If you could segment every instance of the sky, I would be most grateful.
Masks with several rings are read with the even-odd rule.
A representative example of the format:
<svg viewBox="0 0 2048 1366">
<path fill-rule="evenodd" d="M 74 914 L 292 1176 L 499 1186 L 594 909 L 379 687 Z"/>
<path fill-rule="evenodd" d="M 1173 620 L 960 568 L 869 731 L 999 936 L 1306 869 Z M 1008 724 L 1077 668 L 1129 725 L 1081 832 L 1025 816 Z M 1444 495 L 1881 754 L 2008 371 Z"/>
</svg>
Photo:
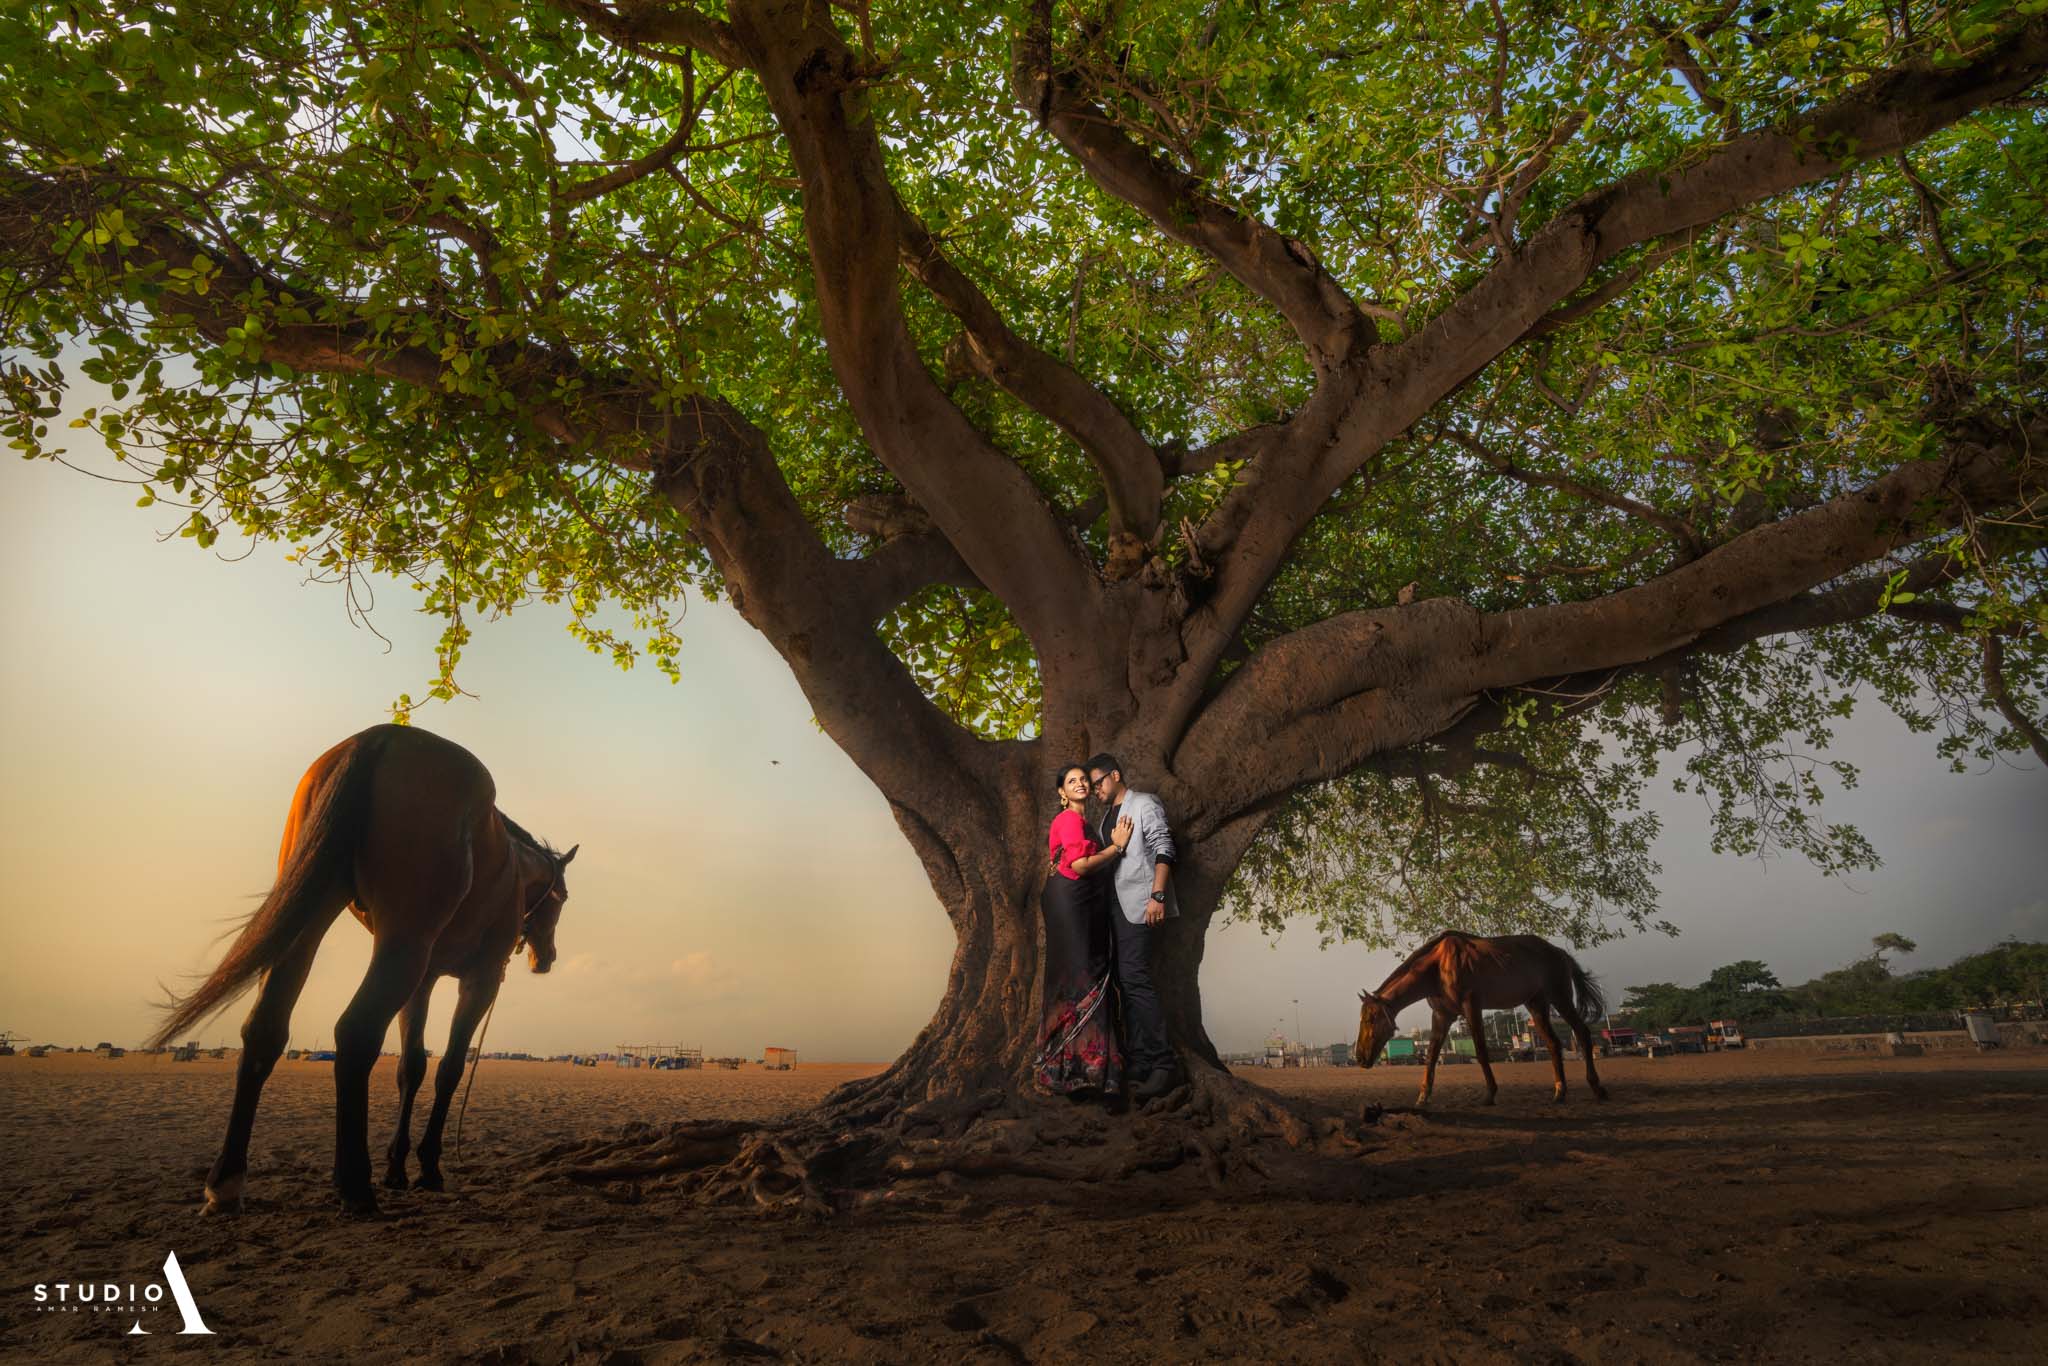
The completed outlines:
<svg viewBox="0 0 2048 1366">
<path fill-rule="evenodd" d="M 348 622 L 339 589 L 306 583 L 278 546 L 195 548 L 170 507 L 134 508 L 135 491 L 51 464 L 0 462 L 0 852 L 9 873 L 0 911 L 0 1028 L 56 1044 L 135 1043 L 151 1029 L 161 984 L 187 984 L 216 961 L 220 934 L 268 889 L 286 804 L 304 767 L 335 741 L 386 718 L 393 698 L 426 691 L 438 627 L 392 590 L 374 615 L 384 640 Z M 414 722 L 469 747 L 492 770 L 505 811 L 561 848 L 580 842 L 552 975 L 510 972 L 486 1047 L 548 1054 L 662 1042 L 751 1057 L 773 1044 L 817 1060 L 887 1061 L 907 1046 L 939 1001 L 952 948 L 949 924 L 879 795 L 820 731 L 780 659 L 727 606 L 689 602 L 679 685 L 647 667 L 624 673 L 568 636 L 565 613 L 539 605 L 477 628 L 458 676 L 476 696 L 421 710 Z M 2048 781 L 2031 757 L 1951 775 L 1933 748 L 1872 702 L 1840 728 L 1836 753 L 1863 768 L 1863 782 L 1829 804 L 1829 818 L 1857 822 L 1887 860 L 1878 872 L 1831 881 L 1795 859 L 1765 863 L 1710 854 L 1698 799 L 1660 792 L 1663 913 L 1682 934 L 1637 936 L 1582 955 L 1615 997 L 1633 982 L 1696 982 L 1721 963 L 1761 957 L 1790 983 L 1852 960 L 1885 930 L 1919 941 L 1901 968 L 1939 965 L 2010 935 L 2048 939 Z M 1208 1030 L 1223 1051 L 1251 1050 L 1276 1031 L 1322 1044 L 1356 1034 L 1358 988 L 1379 983 L 1399 955 L 1321 942 L 1305 923 L 1271 939 L 1242 924 L 1213 930 L 1202 981 Z M 348 916 L 331 930 L 292 1021 L 296 1046 L 324 1044 L 368 962 L 370 936 Z M 200 1031 L 207 1043 L 234 1041 L 246 1000 Z M 427 1027 L 438 1054 L 455 988 L 444 982 Z M 120 472 L 89 433 L 73 452 L 93 472 Z M 81 385 L 72 409 L 98 397 Z"/>
</svg>

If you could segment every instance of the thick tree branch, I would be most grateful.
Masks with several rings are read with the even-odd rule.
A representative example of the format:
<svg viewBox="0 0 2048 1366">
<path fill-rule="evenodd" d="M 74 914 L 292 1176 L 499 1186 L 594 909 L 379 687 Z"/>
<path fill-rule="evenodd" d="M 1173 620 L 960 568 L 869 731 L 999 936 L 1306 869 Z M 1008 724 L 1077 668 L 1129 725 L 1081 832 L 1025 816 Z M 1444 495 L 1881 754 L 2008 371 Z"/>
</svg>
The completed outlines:
<svg viewBox="0 0 2048 1366">
<path fill-rule="evenodd" d="M 1690 35 L 1676 30 L 1666 37 L 1666 52 L 1669 66 L 1683 77 L 1703 106 L 1717 117 L 1724 138 L 1733 138 L 1741 132 L 1741 118 L 1734 106 L 1714 93 L 1713 84 L 1700 63 Z"/>
<path fill-rule="evenodd" d="M 1888 575 L 1812 591 L 1958 522 L 1969 511 L 2008 505 L 2039 490 L 2048 472 L 2048 414 L 2030 413 L 2020 422 L 1957 421 L 1944 459 L 1905 464 L 1864 487 L 1744 534 L 1658 579 L 1599 598 L 1484 615 L 1453 598 L 1343 614 L 1270 641 L 1233 675 L 1195 721 L 1173 764 L 1177 772 L 1217 794 L 1219 816 L 1303 782 L 1334 776 L 1380 753 L 1422 740 L 1458 719 L 1488 693 L 1554 680 L 1593 677 L 1603 688 L 1615 671 L 1650 667 L 1695 649 L 1729 649 L 1766 634 L 1812 629 L 1876 612 Z M 1922 578 L 1942 572 L 1931 559 L 1908 570 Z M 1262 756 L 1256 767 L 1241 762 L 1248 753 Z"/>
<path fill-rule="evenodd" d="M 843 563 L 838 573 L 846 581 L 847 591 L 867 621 L 879 620 L 917 592 L 930 586 L 982 587 L 947 539 L 931 525 L 930 518 L 910 499 L 888 495 L 869 495 L 849 502 L 844 511 L 846 523 L 853 530 L 877 543 L 865 557 Z"/>
<path fill-rule="evenodd" d="M 1910 463 L 1855 491 L 1744 533 L 1697 560 L 1646 584 L 1588 602 L 1559 604 L 1497 614 L 1485 620 L 1471 677 L 1480 688 L 1508 687 L 1532 679 L 1635 664 L 1692 642 L 1718 625 L 1783 602 L 1954 524 L 1968 511 L 2003 506 L 2040 487 L 2047 469 L 2048 415 L 2032 412 L 2020 423 L 1958 422 L 1942 459 Z"/>
<path fill-rule="evenodd" d="M 903 315 L 897 277 L 902 209 L 886 175 L 873 118 L 855 104 L 860 66 L 823 10 L 788 0 L 760 0 L 734 7 L 733 28 L 751 57 L 799 172 L 819 315 L 833 369 L 873 451 L 931 517 L 977 578 L 1000 596 L 1031 640 L 1047 673 L 1087 680 L 1083 690 L 1098 692 L 1115 670 L 1103 659 L 1099 585 L 1080 544 L 1018 465 L 990 442 L 942 392 L 920 358 Z"/>
<path fill-rule="evenodd" d="M 1606 261 L 1638 244 L 1699 228 L 1751 204 L 1832 177 L 1852 163 L 1893 155 L 1995 101 L 2034 86 L 2048 70 L 2048 18 L 2036 18 L 2013 29 L 1966 62 L 1940 67 L 1918 60 L 1873 78 L 1840 98 L 1780 127 L 1751 132 L 1696 155 L 1689 164 L 1641 172 L 1578 199 L 1420 331 L 1378 362 L 1387 378 L 1426 409 L 1522 337 Z M 1358 454 L 1333 452 L 1332 486 Z"/>
<path fill-rule="evenodd" d="M 559 9 L 581 20 L 588 28 L 623 47 L 665 61 L 680 61 L 680 54 L 660 49 L 689 49 L 709 55 L 730 68 L 751 66 L 746 52 L 735 39 L 731 25 L 704 15 L 679 0 L 622 0 L 608 7 L 593 0 L 550 0 Z"/>
<path fill-rule="evenodd" d="M 2044 765 L 2048 765 L 2048 737 L 2019 707 L 2012 697 L 2004 677 L 2004 646 L 1997 634 L 1987 634 L 1983 641 L 1982 671 L 1986 695 L 2016 733 L 2021 735 Z"/>
<path fill-rule="evenodd" d="M 1200 447 L 1190 449 L 1179 445 L 1161 446 L 1158 457 L 1168 479 L 1185 477 L 1204 472 L 1219 465 L 1254 459 L 1280 439 L 1284 430 L 1284 423 L 1260 423 Z"/>
<path fill-rule="evenodd" d="M 703 541 L 719 569 L 735 607 L 767 637 L 788 664 L 820 724 L 894 803 L 914 801 L 926 821 L 991 818 L 979 810 L 981 789 L 972 780 L 990 773 L 995 750 L 948 720 L 872 630 L 888 593 L 903 590 L 918 553 L 934 546 L 932 536 L 905 538 L 870 561 L 840 561 L 831 555 L 802 511 L 758 430 L 748 425 L 711 452 L 700 448 L 660 467 L 657 484 Z M 964 802 L 963 812 L 947 818 L 929 803 Z M 932 765 L 922 754 L 944 754 L 953 765 Z"/>
<path fill-rule="evenodd" d="M 868 621 L 879 621 L 923 589 L 942 585 L 967 589 L 983 587 L 950 543 L 935 530 L 886 543 L 860 559 L 844 562 L 838 573 L 845 582 L 850 607 Z"/>
<path fill-rule="evenodd" d="M 1203 546 L 1217 566 L 1214 595 L 1187 622 L 1184 637 L 1188 672 L 1205 680 L 1302 532 L 1327 507 L 1334 492 L 1438 403 L 1521 339 L 1586 282 L 1598 265 L 1641 243 L 1693 231 L 1748 205 L 1836 175 L 1850 163 L 1893 154 L 1982 108 L 2034 85 L 2048 70 L 2048 17 L 2037 17 L 2010 30 L 1966 62 L 1940 67 L 1916 59 L 1779 128 L 1761 129 L 1699 151 L 1684 165 L 1641 172 L 1573 202 L 1406 342 L 1374 349 L 1353 373 L 1324 382 L 1270 458 L 1255 464 L 1203 528 Z M 1183 682 L 1176 703 L 1185 710 L 1198 694 L 1198 684 Z"/>
<path fill-rule="evenodd" d="M 804 516 L 759 430 L 736 407 L 714 396 L 696 394 L 660 412 L 641 389 L 618 375 L 592 371 L 556 350 L 508 343 L 492 350 L 501 388 L 520 398 L 519 412 L 539 434 L 559 442 L 561 460 L 603 458 L 623 468 L 648 470 L 709 552 L 737 609 L 782 653 L 826 730 L 886 793 L 933 792 L 936 780 L 913 757 L 926 741 L 960 761 L 955 773 L 972 776 L 989 760 L 987 746 L 947 720 L 870 628 L 887 593 L 902 590 L 912 571 L 942 572 L 940 558 L 924 546 L 908 546 L 871 564 L 837 560 Z M 324 299 L 310 287 L 244 266 L 217 264 L 206 294 L 166 276 L 150 305 L 160 327 L 218 341 L 248 317 L 241 300 L 259 280 L 270 299 L 287 291 L 321 323 L 270 326 L 250 346 L 250 359 L 283 363 L 305 373 L 363 375 L 440 393 L 447 362 L 427 348 L 389 344 L 345 302 Z M 101 198 L 120 184 L 82 172 L 58 182 L 5 171 L 0 179 L 0 255 L 24 278 L 63 266 L 47 258 L 58 223 L 91 219 Z M 191 269 L 197 257 L 246 261 L 242 253 L 203 244 L 166 223 L 137 223 L 135 247 L 102 247 L 96 259 L 107 270 Z M 588 398 L 572 405 L 551 398 L 565 379 Z M 972 804 L 975 789 L 964 782 L 951 798 Z"/>
<path fill-rule="evenodd" d="M 1134 207 L 1170 238 L 1210 255 L 1247 288 L 1276 308 L 1295 330 L 1319 374 L 1342 366 L 1374 343 L 1377 329 L 1306 245 L 1202 192 L 1199 178 L 1172 166 L 1130 138 L 1108 112 L 1091 100 L 1078 72 L 1055 68 L 1049 53 L 1049 36 L 1035 31 L 1022 46 L 1013 79 L 1016 97 L 1072 153 L 1101 191 Z"/>
<path fill-rule="evenodd" d="M 686 149 L 694 130 L 694 122 L 686 117 L 680 123 L 674 134 L 662 144 L 648 153 L 610 171 L 561 190 L 556 195 L 557 201 L 567 204 L 581 203 L 610 193 L 649 175 L 659 173 L 673 163 Z"/>
<path fill-rule="evenodd" d="M 1111 535 L 1148 541 L 1157 527 L 1165 476 L 1152 446 L 1110 398 L 1071 367 L 1018 336 L 976 286 L 947 258 L 925 227 L 907 209 L 900 212 L 901 252 L 904 265 L 963 326 L 964 351 L 972 369 L 1066 431 L 1082 446 L 1102 477 L 1111 519 Z"/>
</svg>

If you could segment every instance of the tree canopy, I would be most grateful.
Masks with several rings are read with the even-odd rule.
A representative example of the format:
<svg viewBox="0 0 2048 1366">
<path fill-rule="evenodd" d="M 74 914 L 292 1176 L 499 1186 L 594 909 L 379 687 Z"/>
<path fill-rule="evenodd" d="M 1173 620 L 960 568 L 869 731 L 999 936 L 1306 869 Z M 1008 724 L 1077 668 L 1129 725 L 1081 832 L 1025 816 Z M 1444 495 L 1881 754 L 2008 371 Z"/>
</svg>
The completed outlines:
<svg viewBox="0 0 2048 1366">
<path fill-rule="evenodd" d="M 826 727 L 906 811 L 904 749 L 984 757 L 1007 743 L 1126 744 L 1218 856 L 1239 913 L 1379 942 L 1455 918 L 1591 938 L 1657 914 L 1644 784 L 1665 768 L 1706 801 L 1718 849 L 1800 852 L 1830 870 L 1871 865 L 1876 851 L 1817 809 L 1827 785 L 1857 778 L 1826 746 L 1858 694 L 1881 699 L 1961 766 L 2032 747 L 2048 669 L 2039 457 L 2048 292 L 2048 134 L 2034 89 L 2048 60 L 2048 4 L 1504 0 L 1468 5 L 1185 0 L 813 6 L 431 0 L 354 4 L 75 0 L 0 13 L 0 275 L 7 437 L 23 455 L 92 459 L 49 421 L 76 373 L 112 394 L 84 418 L 137 488 L 203 549 L 228 529 L 284 546 L 319 579 L 406 579 L 448 624 L 431 697 L 451 696 L 471 622 L 536 599 L 567 604 L 588 647 L 678 669 L 681 601 L 730 594 L 792 664 Z"/>
</svg>

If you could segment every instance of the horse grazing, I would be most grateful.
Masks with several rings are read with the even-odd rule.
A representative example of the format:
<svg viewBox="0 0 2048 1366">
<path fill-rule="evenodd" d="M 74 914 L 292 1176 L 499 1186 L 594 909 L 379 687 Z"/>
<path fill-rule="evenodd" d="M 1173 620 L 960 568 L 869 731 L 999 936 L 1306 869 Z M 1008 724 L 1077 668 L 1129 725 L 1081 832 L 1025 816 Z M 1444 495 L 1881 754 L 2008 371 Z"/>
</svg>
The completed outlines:
<svg viewBox="0 0 2048 1366">
<path fill-rule="evenodd" d="M 430 993 L 439 977 L 454 976 L 461 983 L 447 1050 L 438 1068 L 433 1109 L 418 1149 L 421 1189 L 442 1190 L 439 1154 L 449 1102 L 464 1070 L 472 1033 L 496 998 L 510 956 L 524 943 L 532 972 L 547 973 L 556 957 L 555 932 L 567 891 L 563 873 L 577 849 L 557 854 L 495 809 L 495 783 L 481 762 L 459 745 L 414 728 L 381 724 L 343 741 L 315 760 L 298 784 L 287 815 L 275 883 L 210 976 L 190 994 L 172 1001 L 155 1045 L 181 1036 L 260 980 L 257 998 L 242 1028 L 243 1045 L 225 1142 L 205 1184 L 206 1213 L 239 1209 L 246 1178 L 248 1144 L 260 1093 L 287 1041 L 290 1016 L 324 934 L 346 906 L 375 936 L 370 967 L 335 1027 L 336 1139 L 334 1179 L 343 1207 L 355 1214 L 375 1213 L 367 1132 L 367 1082 L 395 1012 L 401 1021 L 400 1110 L 383 1184 L 403 1190 L 413 1100 L 427 1070 L 424 1031 Z"/>
<path fill-rule="evenodd" d="M 1453 1018 L 1465 1019 L 1487 1084 L 1486 1104 L 1493 1104 L 1497 1090 L 1482 1026 L 1482 1010 L 1524 1006 L 1548 1049 L 1555 1077 L 1554 1100 L 1561 1103 L 1567 1094 L 1561 1046 L 1548 1017 L 1553 1009 L 1565 1019 L 1585 1059 L 1588 1085 L 1599 1100 L 1608 1098 L 1595 1069 L 1587 1018 L 1605 1015 L 1605 1002 L 1596 984 L 1571 955 L 1538 936 L 1520 935 L 1487 938 L 1446 931 L 1414 950 L 1375 992 L 1361 991 L 1360 1031 L 1354 1052 L 1360 1066 L 1371 1067 L 1395 1031 L 1395 1016 L 1410 1004 L 1426 998 L 1433 1012 L 1433 1030 L 1418 1105 L 1426 1105 L 1431 1096 L 1439 1054 Z"/>
</svg>

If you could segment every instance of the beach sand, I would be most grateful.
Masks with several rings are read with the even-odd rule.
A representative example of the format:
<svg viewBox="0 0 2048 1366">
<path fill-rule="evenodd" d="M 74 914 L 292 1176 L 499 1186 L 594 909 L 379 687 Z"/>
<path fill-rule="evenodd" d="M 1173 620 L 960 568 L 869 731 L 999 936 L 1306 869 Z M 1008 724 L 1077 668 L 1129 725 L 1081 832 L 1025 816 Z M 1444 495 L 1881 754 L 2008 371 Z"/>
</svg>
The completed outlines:
<svg viewBox="0 0 2048 1366">
<path fill-rule="evenodd" d="M 1251 1073 L 1254 1080 L 1350 1106 L 1372 1099 L 1394 1108 L 1371 1133 L 1354 1199 L 1209 1198 L 1194 1166 L 1112 1190 L 1068 1186 L 941 1215 L 876 1214 L 826 1222 L 691 1205 L 665 1193 L 522 1181 L 521 1154 L 640 1121 L 784 1115 L 875 1065 L 662 1072 L 491 1060 L 482 1066 L 447 1195 L 384 1192 L 384 1218 L 351 1222 L 330 1207 L 331 1064 L 282 1063 L 266 1092 L 252 1147 L 250 1211 L 238 1219 L 200 1219 L 200 1189 L 232 1097 L 232 1062 L 69 1056 L 0 1058 L 6 1277 L 0 1285 L 0 1360 L 44 1362 L 136 1359 L 651 1363 L 746 1359 L 950 1362 L 966 1360 L 1813 1361 L 2039 1360 L 2048 1318 L 2039 1248 L 2048 1245 L 2048 1050 L 1914 1059 L 1746 1054 L 1604 1063 L 1614 1101 L 1590 1103 L 1575 1070 L 1570 1104 L 1550 1106 L 1545 1064 L 1503 1065 L 1499 1106 L 1480 1108 L 1476 1067 L 1446 1067 L 1429 1114 L 1405 1113 L 1420 1075 L 1414 1067 Z M 213 1337 L 181 1336 L 175 1307 L 142 1314 L 38 1312 L 35 1283 L 156 1281 L 173 1250 Z M 383 1060 L 372 1083 L 372 1156 L 379 1166 L 395 1110 L 394 1061 Z"/>
</svg>

